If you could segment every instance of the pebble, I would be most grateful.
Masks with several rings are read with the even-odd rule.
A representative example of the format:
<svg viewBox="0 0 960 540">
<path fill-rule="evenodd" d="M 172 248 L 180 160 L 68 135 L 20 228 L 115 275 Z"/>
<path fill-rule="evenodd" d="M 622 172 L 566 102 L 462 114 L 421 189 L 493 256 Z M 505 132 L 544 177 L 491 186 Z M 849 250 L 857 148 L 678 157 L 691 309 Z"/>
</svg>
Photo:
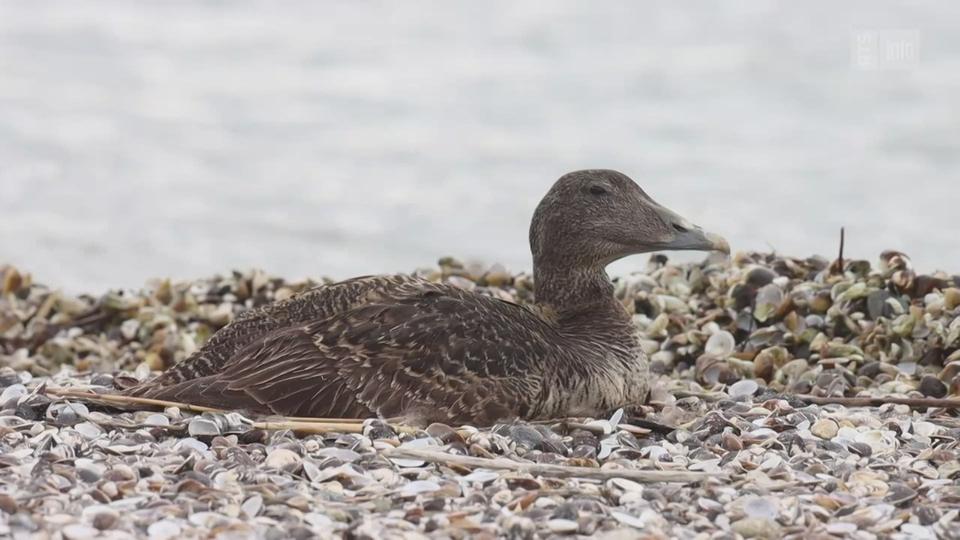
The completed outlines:
<svg viewBox="0 0 960 540">
<path fill-rule="evenodd" d="M 947 394 L 947 385 L 934 375 L 926 375 L 921 379 L 918 390 L 925 396 L 936 398 L 944 398 Z"/>
</svg>

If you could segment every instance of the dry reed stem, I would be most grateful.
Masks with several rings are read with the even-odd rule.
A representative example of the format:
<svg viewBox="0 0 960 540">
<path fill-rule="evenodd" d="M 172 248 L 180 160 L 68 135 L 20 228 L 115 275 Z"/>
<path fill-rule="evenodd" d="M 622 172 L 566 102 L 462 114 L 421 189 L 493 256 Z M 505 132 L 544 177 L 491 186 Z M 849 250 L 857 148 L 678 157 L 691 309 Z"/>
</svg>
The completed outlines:
<svg viewBox="0 0 960 540">
<path fill-rule="evenodd" d="M 505 458 L 483 458 L 451 454 L 433 450 L 401 447 L 381 451 L 382 455 L 389 458 L 418 459 L 430 462 L 474 468 L 507 470 L 558 478 L 582 478 L 602 480 L 622 478 L 638 482 L 697 482 L 711 478 L 723 479 L 725 475 L 694 471 L 674 471 L 619 469 L 608 469 L 513 461 Z"/>
</svg>

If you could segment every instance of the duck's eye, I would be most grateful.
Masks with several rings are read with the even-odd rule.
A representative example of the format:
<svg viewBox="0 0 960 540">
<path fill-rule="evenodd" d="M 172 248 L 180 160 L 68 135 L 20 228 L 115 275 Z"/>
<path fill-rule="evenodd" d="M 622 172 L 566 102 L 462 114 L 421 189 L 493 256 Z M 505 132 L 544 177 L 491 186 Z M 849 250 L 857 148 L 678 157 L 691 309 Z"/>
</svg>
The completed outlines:
<svg viewBox="0 0 960 540">
<path fill-rule="evenodd" d="M 676 231 L 681 233 L 685 233 L 689 231 L 689 229 L 679 224 L 675 223 L 673 223 L 673 227 Z"/>
<path fill-rule="evenodd" d="M 601 196 L 607 194 L 607 190 L 603 186 L 599 185 L 592 185 L 588 188 L 591 195 L 597 196 Z"/>
</svg>

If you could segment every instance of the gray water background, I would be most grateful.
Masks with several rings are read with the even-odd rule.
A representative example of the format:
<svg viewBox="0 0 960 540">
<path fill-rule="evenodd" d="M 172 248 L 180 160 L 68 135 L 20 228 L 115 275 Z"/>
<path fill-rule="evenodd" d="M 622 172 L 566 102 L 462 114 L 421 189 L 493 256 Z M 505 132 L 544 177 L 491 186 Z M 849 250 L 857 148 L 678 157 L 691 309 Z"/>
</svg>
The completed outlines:
<svg viewBox="0 0 960 540">
<path fill-rule="evenodd" d="M 140 285 L 153 276 L 198 277 L 237 268 L 258 267 L 290 277 L 410 271 L 446 254 L 504 264 L 516 272 L 530 267 L 526 234 L 531 211 L 555 178 L 571 169 L 602 167 L 625 171 L 663 204 L 730 240 L 735 249 L 776 250 L 794 255 L 835 254 L 839 226 L 847 226 L 847 255 L 873 259 L 885 248 L 904 249 L 921 269 L 960 271 L 960 4 L 944 1 L 862 2 L 318 2 L 302 0 L 286 2 L 0 2 L 0 262 L 12 262 L 50 284 L 79 292 Z M 643 256 L 615 263 L 612 274 L 644 266 Z M 906 39 L 907 51 L 891 48 Z"/>
</svg>

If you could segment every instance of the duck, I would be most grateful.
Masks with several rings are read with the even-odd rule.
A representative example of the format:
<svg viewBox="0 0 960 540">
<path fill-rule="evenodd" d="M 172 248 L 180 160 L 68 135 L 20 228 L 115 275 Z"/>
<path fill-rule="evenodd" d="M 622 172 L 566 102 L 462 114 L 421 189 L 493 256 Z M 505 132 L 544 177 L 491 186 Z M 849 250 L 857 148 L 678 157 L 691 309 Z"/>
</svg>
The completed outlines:
<svg viewBox="0 0 960 540">
<path fill-rule="evenodd" d="M 594 169 L 569 172 L 558 179 L 536 207 L 528 232 L 533 265 L 533 304 L 522 305 L 448 284 L 409 275 L 364 276 L 317 287 L 290 298 L 247 311 L 210 337 L 196 352 L 159 375 L 124 391 L 127 395 L 242 411 L 249 414 L 337 418 L 384 418 L 421 426 L 436 422 L 485 426 L 504 421 L 598 416 L 646 400 L 652 378 L 631 317 L 614 295 L 614 286 L 605 270 L 610 263 L 630 255 L 665 250 L 731 251 L 725 239 L 700 228 L 655 201 L 631 178 L 614 170 Z"/>
</svg>

